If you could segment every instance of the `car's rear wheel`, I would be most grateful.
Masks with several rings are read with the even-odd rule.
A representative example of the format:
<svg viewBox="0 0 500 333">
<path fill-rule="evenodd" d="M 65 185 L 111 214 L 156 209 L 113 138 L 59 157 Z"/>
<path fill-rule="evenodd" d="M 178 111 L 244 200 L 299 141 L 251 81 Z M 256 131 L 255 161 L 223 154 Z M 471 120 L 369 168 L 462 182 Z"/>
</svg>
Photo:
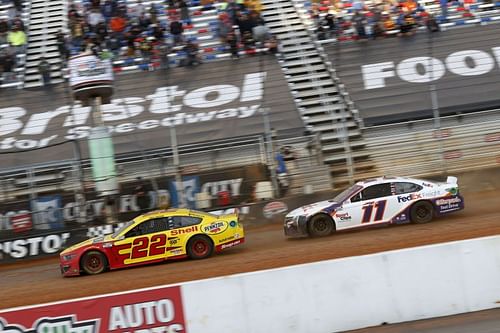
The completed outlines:
<svg viewBox="0 0 500 333">
<path fill-rule="evenodd" d="M 98 251 L 89 251 L 84 254 L 81 260 L 81 267 L 84 272 L 91 275 L 102 273 L 106 268 L 108 263 L 106 258 L 104 254 Z"/>
<path fill-rule="evenodd" d="M 331 217 L 325 214 L 320 214 L 313 216 L 310 220 L 308 224 L 308 228 L 309 234 L 313 237 L 322 237 L 330 235 L 335 229 L 334 222 Z"/>
<path fill-rule="evenodd" d="M 430 202 L 426 201 L 421 201 L 412 205 L 410 212 L 410 217 L 412 222 L 415 223 L 427 223 L 431 221 L 433 219 L 434 211 L 433 205 Z"/>
<path fill-rule="evenodd" d="M 187 252 L 188 256 L 192 259 L 203 259 L 208 257 L 212 255 L 214 248 L 212 241 L 206 236 L 196 235 L 190 239 L 187 245 Z"/>
</svg>

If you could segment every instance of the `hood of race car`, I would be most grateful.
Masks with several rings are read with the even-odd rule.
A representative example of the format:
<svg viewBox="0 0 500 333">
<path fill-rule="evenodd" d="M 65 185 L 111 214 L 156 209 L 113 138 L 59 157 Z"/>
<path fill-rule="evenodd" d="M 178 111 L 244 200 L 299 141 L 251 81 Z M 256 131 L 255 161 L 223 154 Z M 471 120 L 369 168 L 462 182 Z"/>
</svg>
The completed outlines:
<svg viewBox="0 0 500 333">
<path fill-rule="evenodd" d="M 287 217 L 302 216 L 310 216 L 315 214 L 319 212 L 323 212 L 330 213 L 340 206 L 342 205 L 337 202 L 329 200 L 325 200 L 311 204 L 302 206 L 293 210 L 287 214 Z"/>
<path fill-rule="evenodd" d="M 64 254 L 69 253 L 82 248 L 88 247 L 92 245 L 97 245 L 106 241 L 108 241 L 112 239 L 112 235 L 107 235 L 109 236 L 104 236 L 96 237 L 89 239 L 73 245 L 65 249 L 61 254 Z"/>
</svg>

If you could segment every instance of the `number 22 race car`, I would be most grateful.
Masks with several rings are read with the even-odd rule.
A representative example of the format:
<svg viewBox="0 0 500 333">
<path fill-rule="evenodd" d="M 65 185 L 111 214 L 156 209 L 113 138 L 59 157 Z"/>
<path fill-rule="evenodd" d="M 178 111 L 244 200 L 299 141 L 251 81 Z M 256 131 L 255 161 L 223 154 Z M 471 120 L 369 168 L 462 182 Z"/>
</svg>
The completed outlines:
<svg viewBox="0 0 500 333">
<path fill-rule="evenodd" d="M 464 200 L 458 191 L 457 177 L 448 176 L 446 182 L 432 182 L 410 178 L 396 177 L 386 177 L 361 181 L 343 191 L 331 200 L 322 201 L 295 209 L 286 215 L 284 223 L 284 234 L 289 237 L 308 236 L 318 237 L 330 235 L 333 231 L 385 224 L 395 224 L 412 222 L 417 223 L 428 223 L 436 216 L 464 209 Z"/>
<path fill-rule="evenodd" d="M 230 214 L 217 216 L 208 213 L 185 209 L 171 209 L 162 211 L 155 211 L 141 215 L 124 225 L 113 234 L 106 236 L 93 238 L 65 249 L 60 255 L 60 263 L 61 273 L 65 276 L 79 275 L 83 272 L 87 274 L 97 274 L 109 269 L 114 269 L 135 266 L 181 258 L 202 259 L 208 257 L 213 253 L 244 243 L 244 229 L 238 218 L 238 214 Z"/>
</svg>

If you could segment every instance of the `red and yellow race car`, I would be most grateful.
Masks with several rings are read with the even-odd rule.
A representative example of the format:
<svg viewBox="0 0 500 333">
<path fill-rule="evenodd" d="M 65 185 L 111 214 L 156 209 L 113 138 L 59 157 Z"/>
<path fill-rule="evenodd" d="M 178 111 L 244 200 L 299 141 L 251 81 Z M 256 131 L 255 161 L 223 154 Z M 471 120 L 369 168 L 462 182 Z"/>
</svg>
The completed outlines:
<svg viewBox="0 0 500 333">
<path fill-rule="evenodd" d="M 97 274 L 109 269 L 110 270 L 159 262 L 166 260 L 185 258 L 198 259 L 206 258 L 216 252 L 244 243 L 244 230 L 237 214 L 215 215 L 199 211 L 184 209 L 168 209 L 170 210 L 154 211 L 137 217 L 123 226 L 112 235 L 93 238 L 65 249 L 60 255 L 60 266 L 61 272 L 65 277 L 83 274 Z"/>
</svg>

